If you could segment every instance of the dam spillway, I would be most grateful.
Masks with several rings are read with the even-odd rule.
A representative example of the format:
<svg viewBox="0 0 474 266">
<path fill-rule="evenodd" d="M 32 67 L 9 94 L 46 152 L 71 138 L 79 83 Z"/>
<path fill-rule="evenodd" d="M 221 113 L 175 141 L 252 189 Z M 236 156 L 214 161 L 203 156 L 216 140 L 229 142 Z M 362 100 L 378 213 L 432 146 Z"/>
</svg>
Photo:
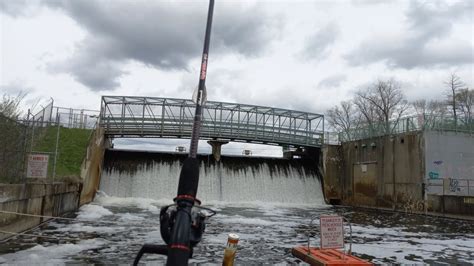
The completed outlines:
<svg viewBox="0 0 474 266">
<path fill-rule="evenodd" d="M 295 159 L 291 160 L 280 158 L 223 156 L 219 162 L 215 161 L 212 155 L 199 155 L 200 165 L 200 179 L 197 197 L 201 200 L 207 202 L 261 202 L 270 203 L 325 204 L 321 187 L 321 174 L 317 161 L 308 159 Z M 178 180 L 182 164 L 188 154 L 176 153 L 150 152 L 111 149 L 106 151 L 100 186 L 100 190 L 111 196 L 122 197 L 135 197 L 155 199 L 173 199 L 176 195 Z"/>
<path fill-rule="evenodd" d="M 210 219 L 202 242 L 196 246 L 191 264 L 221 264 L 228 232 L 234 232 L 241 236 L 241 243 L 236 260 L 237 265 L 270 264 L 298 264 L 302 262 L 291 255 L 290 248 L 307 242 L 307 225 L 312 218 L 318 215 L 329 214 L 341 215 L 352 223 L 353 236 L 352 252 L 376 264 L 441 264 L 470 265 L 474 263 L 474 223 L 467 221 L 392 212 L 383 212 L 365 209 L 335 208 L 317 203 L 323 202 L 319 182 L 319 173 L 311 162 L 300 160 L 288 160 L 273 158 L 255 158 L 223 157 L 219 164 L 206 156 L 201 156 L 201 179 L 198 195 L 207 206 L 218 211 L 217 215 Z M 76 218 L 55 219 L 11 240 L 0 249 L 0 264 L 66 264 L 70 263 L 131 264 L 142 243 L 164 244 L 159 229 L 160 207 L 169 204 L 176 193 L 176 185 L 182 161 L 186 158 L 186 154 L 169 154 L 111 150 L 106 153 L 107 160 L 103 171 L 101 189 L 109 194 L 98 193 L 94 201 L 81 207 L 76 213 Z M 147 264 L 166 264 L 166 256 L 146 256 L 143 262 Z M 267 204 L 267 202 L 286 202 L 295 204 Z M 228 178 L 247 181 L 232 183 Z M 232 174 L 230 178 L 226 176 L 226 170 Z M 257 204 L 244 204 L 250 202 Z"/>
</svg>

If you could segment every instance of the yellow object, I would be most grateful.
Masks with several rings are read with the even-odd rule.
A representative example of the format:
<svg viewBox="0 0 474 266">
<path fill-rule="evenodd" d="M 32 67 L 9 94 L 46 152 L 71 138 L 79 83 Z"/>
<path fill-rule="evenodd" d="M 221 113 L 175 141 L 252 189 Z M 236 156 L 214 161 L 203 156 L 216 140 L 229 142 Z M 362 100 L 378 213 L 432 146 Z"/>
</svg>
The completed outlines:
<svg viewBox="0 0 474 266">
<path fill-rule="evenodd" d="M 239 236 L 236 234 L 232 233 L 228 235 L 228 238 L 227 245 L 224 251 L 224 257 L 222 265 L 225 266 L 232 266 L 234 265 L 234 261 L 237 249 L 237 245 L 239 240 Z"/>
</svg>

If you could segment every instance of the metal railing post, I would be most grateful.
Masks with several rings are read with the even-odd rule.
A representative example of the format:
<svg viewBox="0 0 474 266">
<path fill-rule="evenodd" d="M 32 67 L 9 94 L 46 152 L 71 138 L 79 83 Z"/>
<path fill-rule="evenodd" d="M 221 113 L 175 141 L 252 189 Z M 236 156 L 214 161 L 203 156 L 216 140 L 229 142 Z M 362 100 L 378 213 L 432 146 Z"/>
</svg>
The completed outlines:
<svg viewBox="0 0 474 266">
<path fill-rule="evenodd" d="M 58 114 L 57 127 L 56 143 L 55 150 L 55 156 L 53 164 L 53 183 L 54 183 L 56 175 L 57 160 L 58 154 L 58 149 L 60 133 L 60 114 Z"/>
</svg>

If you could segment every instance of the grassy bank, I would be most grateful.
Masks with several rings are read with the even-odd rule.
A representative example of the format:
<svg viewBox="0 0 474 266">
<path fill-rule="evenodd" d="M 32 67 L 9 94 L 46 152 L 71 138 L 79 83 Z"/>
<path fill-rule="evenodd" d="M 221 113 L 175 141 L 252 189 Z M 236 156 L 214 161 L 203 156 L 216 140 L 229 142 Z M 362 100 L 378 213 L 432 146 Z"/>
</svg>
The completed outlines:
<svg viewBox="0 0 474 266">
<path fill-rule="evenodd" d="M 56 178 L 68 177 L 80 176 L 80 169 L 82 161 L 85 155 L 91 130 L 89 129 L 66 128 L 60 127 L 59 133 L 58 152 L 56 171 Z M 43 152 L 50 152 L 50 158 L 48 176 L 52 177 L 54 161 L 54 154 L 56 147 L 56 143 L 58 128 L 56 127 L 49 127 L 39 136 L 37 141 L 34 145 L 34 151 Z"/>
</svg>

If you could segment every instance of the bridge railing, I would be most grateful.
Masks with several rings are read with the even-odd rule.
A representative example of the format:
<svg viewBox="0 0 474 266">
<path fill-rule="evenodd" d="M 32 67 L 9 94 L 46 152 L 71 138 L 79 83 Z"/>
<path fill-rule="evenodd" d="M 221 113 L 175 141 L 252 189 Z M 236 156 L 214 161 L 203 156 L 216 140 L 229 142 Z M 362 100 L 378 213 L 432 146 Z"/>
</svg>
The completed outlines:
<svg viewBox="0 0 474 266">
<path fill-rule="evenodd" d="M 218 102 L 207 102 L 203 114 L 203 125 L 201 133 L 201 137 L 211 139 L 215 138 L 228 139 L 235 141 L 260 142 L 279 145 L 283 144 L 309 146 L 321 146 L 323 142 L 324 119 L 322 115 L 304 112 L 268 107 Z M 101 108 L 100 125 L 105 128 L 105 134 L 117 137 L 169 137 L 186 138 L 191 136 L 195 104 L 190 100 L 181 99 L 107 96 L 103 96 Z"/>
</svg>

